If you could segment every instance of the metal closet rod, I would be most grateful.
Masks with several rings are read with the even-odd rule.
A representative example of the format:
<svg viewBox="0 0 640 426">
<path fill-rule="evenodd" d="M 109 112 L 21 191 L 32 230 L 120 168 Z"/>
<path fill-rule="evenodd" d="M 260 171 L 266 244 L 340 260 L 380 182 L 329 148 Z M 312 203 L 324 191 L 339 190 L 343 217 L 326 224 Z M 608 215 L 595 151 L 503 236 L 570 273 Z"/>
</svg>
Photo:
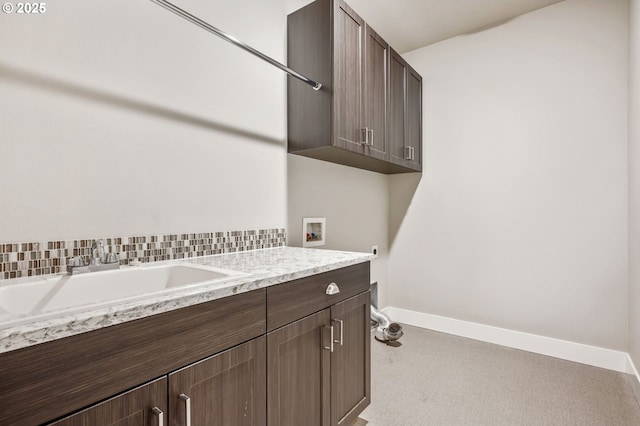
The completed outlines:
<svg viewBox="0 0 640 426">
<path fill-rule="evenodd" d="M 315 90 L 319 90 L 323 85 L 314 81 L 297 72 L 255 49 L 251 47 L 232 36 L 216 28 L 202 20 L 178 7 L 166 0 L 150 0 L 155 3 L 198 26 L 247 51 L 269 63 L 308 84 Z"/>
</svg>

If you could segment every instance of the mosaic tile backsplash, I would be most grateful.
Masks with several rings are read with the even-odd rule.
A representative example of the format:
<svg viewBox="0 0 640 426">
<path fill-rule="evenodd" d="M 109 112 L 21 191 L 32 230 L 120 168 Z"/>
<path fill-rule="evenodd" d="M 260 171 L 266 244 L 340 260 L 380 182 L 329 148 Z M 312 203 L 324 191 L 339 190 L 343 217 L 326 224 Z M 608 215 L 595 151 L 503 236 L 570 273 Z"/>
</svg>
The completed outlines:
<svg viewBox="0 0 640 426">
<path fill-rule="evenodd" d="M 214 232 L 124 237 L 97 238 L 106 242 L 108 252 L 118 253 L 123 266 L 136 259 L 142 262 L 150 262 L 244 251 L 266 248 L 286 246 L 286 229 L 264 229 L 255 230 Z M 78 240 L 8 243 L 0 243 L 0 279 L 10 279 L 65 272 L 69 258 L 77 256 L 90 256 L 93 239 Z"/>
</svg>

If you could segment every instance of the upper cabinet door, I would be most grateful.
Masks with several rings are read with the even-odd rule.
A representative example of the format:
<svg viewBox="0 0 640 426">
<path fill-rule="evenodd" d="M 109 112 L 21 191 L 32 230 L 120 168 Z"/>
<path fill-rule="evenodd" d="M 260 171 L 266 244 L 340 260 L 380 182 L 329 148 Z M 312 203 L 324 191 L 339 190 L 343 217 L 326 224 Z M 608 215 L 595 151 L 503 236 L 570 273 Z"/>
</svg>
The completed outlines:
<svg viewBox="0 0 640 426">
<path fill-rule="evenodd" d="M 422 145 L 422 78 L 398 53 L 390 48 L 389 85 L 389 129 L 388 133 L 389 153 L 389 162 L 417 171 L 421 171 Z"/>
<path fill-rule="evenodd" d="M 390 161 L 396 164 L 405 165 L 408 152 L 405 148 L 406 110 L 407 110 L 406 95 L 407 64 L 404 60 L 398 53 L 391 49 L 389 57 L 390 61 L 389 70 L 390 90 L 388 138 L 389 144 L 389 155 Z"/>
<path fill-rule="evenodd" d="M 335 2 L 334 25 L 334 36 L 333 40 L 334 50 L 334 111 L 333 115 L 335 138 L 334 144 L 338 147 L 362 153 L 365 134 L 362 124 L 362 113 L 363 75 L 362 68 L 364 53 L 364 21 L 343 1 L 339 0 Z"/>
<path fill-rule="evenodd" d="M 422 167 L 422 78 L 411 66 L 407 65 L 407 113 L 406 138 L 405 142 L 406 146 L 410 148 L 411 154 L 408 166 L 414 170 L 421 171 Z"/>
<path fill-rule="evenodd" d="M 381 160 L 387 160 L 387 116 L 388 94 L 388 63 L 389 45 L 367 24 L 365 30 L 365 49 L 364 72 L 363 121 L 366 133 L 365 154 Z"/>
</svg>

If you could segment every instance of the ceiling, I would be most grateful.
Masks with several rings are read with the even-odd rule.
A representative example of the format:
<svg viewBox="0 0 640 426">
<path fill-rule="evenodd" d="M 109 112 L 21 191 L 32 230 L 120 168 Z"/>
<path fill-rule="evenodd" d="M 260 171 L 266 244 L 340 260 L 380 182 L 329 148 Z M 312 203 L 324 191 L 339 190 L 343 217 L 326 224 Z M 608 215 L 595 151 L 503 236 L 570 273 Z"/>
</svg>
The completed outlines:
<svg viewBox="0 0 640 426">
<path fill-rule="evenodd" d="M 557 3 L 563 0 L 346 0 L 348 4 L 396 50 L 402 53 L 458 35 L 473 32 L 502 23 L 523 14 Z M 289 0 L 289 12 L 293 11 L 310 2 L 309 0 Z"/>
</svg>

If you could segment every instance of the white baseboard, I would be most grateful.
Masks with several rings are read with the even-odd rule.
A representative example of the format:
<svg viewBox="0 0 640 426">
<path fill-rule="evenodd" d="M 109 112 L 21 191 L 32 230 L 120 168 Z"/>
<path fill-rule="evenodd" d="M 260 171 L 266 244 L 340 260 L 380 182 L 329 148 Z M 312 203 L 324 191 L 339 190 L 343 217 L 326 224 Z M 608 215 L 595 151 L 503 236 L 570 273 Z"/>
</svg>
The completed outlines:
<svg viewBox="0 0 640 426">
<path fill-rule="evenodd" d="M 634 374 L 640 383 L 640 375 L 630 355 L 628 353 L 627 355 L 627 359 L 629 367 L 629 368 L 631 371 L 630 375 L 631 374 Z"/>
<path fill-rule="evenodd" d="M 388 307 L 382 310 L 395 321 L 406 324 L 473 339 L 576 362 L 634 375 L 640 379 L 631 359 L 627 353 L 563 340 L 470 322 L 392 307 Z"/>
</svg>

